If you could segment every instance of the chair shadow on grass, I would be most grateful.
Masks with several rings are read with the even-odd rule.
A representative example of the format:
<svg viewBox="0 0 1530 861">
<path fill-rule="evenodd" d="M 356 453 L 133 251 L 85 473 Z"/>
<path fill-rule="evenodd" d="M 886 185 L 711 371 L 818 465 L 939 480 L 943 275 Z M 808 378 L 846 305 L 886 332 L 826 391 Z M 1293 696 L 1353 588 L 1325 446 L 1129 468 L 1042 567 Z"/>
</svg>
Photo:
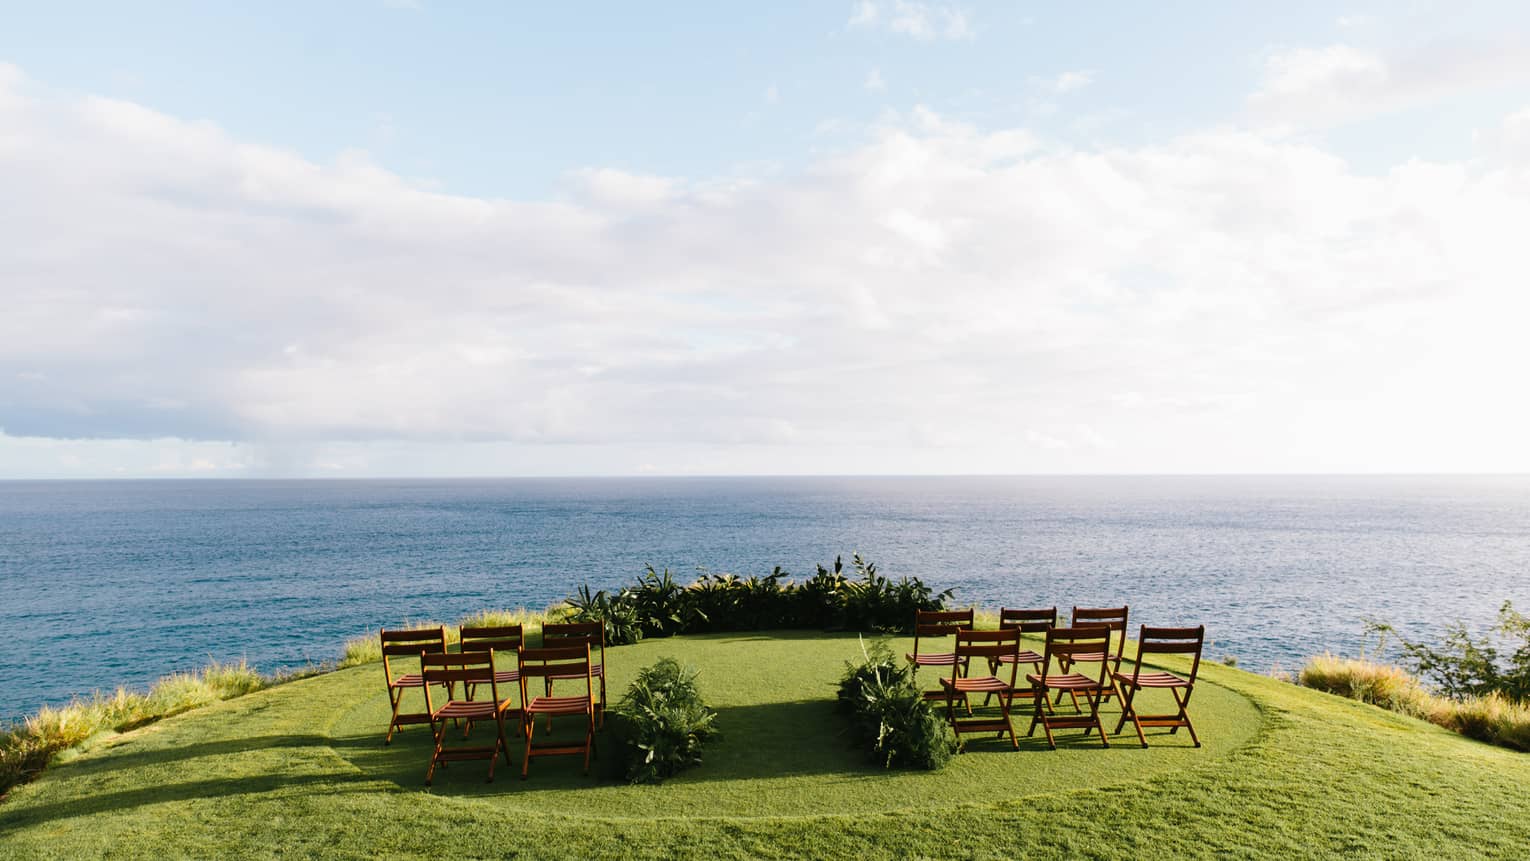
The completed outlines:
<svg viewBox="0 0 1530 861">
<path fill-rule="evenodd" d="M 837 774 L 848 779 L 869 779 L 885 772 L 850 745 L 845 718 L 836 713 L 834 701 L 823 699 L 722 707 L 716 709 L 719 736 L 705 745 L 702 764 L 673 778 L 680 781 L 729 781 Z M 520 780 L 523 746 L 518 724 L 507 726 L 511 757 L 496 764 L 494 783 L 488 783 L 486 761 L 452 763 L 449 768 L 438 769 L 431 791 L 442 794 L 477 796 L 619 784 L 624 782 L 613 721 L 596 735 L 596 756 L 588 776 L 584 774 L 579 756 L 540 758 L 532 763 L 528 780 Z M 385 748 L 376 734 L 336 737 L 329 741 L 336 752 L 373 778 L 391 781 L 407 789 L 422 789 L 433 742 L 424 728 L 409 728 Z M 537 740 L 576 739 L 583 733 L 578 720 L 557 721 L 550 735 L 538 724 Z M 486 744 L 494 729 L 482 723 L 473 729 L 471 738 Z M 466 743 L 455 729 L 447 739 L 448 745 Z"/>
</svg>

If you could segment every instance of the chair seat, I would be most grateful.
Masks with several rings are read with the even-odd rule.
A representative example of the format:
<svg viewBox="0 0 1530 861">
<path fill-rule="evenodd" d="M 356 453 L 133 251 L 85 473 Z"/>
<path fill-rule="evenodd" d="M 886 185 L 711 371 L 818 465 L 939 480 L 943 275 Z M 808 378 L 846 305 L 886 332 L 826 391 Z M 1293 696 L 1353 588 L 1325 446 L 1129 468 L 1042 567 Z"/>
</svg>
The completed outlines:
<svg viewBox="0 0 1530 861">
<path fill-rule="evenodd" d="M 524 710 L 528 714 L 585 714 L 591 706 L 591 700 L 587 697 L 582 696 L 572 697 L 541 697 L 534 697 Z"/>
<path fill-rule="evenodd" d="M 1097 663 L 1104 662 L 1110 656 L 1102 652 L 1091 652 L 1089 653 L 1080 653 L 1067 656 L 1068 662 L 1073 663 L 1079 662 L 1088 663 Z"/>
<path fill-rule="evenodd" d="M 906 654 L 906 659 L 917 666 L 953 666 L 957 660 L 954 653 L 925 653 L 923 654 Z"/>
<path fill-rule="evenodd" d="M 957 678 L 954 682 L 947 677 L 940 680 L 943 687 L 958 692 L 1008 692 L 1011 688 L 1007 683 L 993 676 L 981 676 L 977 677 Z"/>
<path fill-rule="evenodd" d="M 1068 673 L 1070 674 L 1041 676 L 1037 674 L 1027 674 L 1026 679 L 1034 685 L 1041 684 L 1050 689 L 1079 691 L 1088 690 L 1106 690 L 1106 686 L 1100 684 L 1098 680 L 1078 673 Z"/>
<path fill-rule="evenodd" d="M 473 701 L 453 700 L 440 707 L 432 716 L 437 720 L 459 718 L 493 718 L 499 710 L 495 703 L 489 700 Z"/>
<path fill-rule="evenodd" d="M 1142 673 L 1138 675 L 1134 681 L 1130 673 L 1113 673 L 1114 678 L 1121 683 L 1140 687 L 1163 688 L 1189 687 L 1189 682 L 1171 673 L 1165 672 Z"/>
<path fill-rule="evenodd" d="M 1040 664 L 1043 660 L 1042 655 L 1030 650 L 1021 650 L 1016 656 L 1004 655 L 999 656 L 998 660 L 999 664 L 1020 663 Z"/>
<path fill-rule="evenodd" d="M 397 677 L 389 682 L 389 687 L 397 688 L 423 687 L 424 683 L 423 676 L 418 673 L 407 673 Z"/>
<path fill-rule="evenodd" d="M 520 674 L 518 670 L 512 669 L 513 670 L 496 671 L 494 676 L 496 683 L 518 682 L 520 678 Z"/>
</svg>

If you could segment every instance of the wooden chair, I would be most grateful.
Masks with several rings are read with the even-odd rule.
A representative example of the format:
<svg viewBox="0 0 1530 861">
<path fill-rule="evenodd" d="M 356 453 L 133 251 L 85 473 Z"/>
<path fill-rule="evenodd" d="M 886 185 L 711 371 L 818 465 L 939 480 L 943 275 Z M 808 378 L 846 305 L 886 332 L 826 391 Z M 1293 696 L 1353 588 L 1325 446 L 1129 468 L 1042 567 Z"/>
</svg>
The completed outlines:
<svg viewBox="0 0 1530 861">
<path fill-rule="evenodd" d="M 1053 728 L 1084 728 L 1086 737 L 1092 729 L 1099 729 L 1102 744 L 1108 747 L 1109 742 L 1099 716 L 1100 701 L 1111 686 L 1107 681 L 1110 630 L 1102 626 L 1052 628 L 1047 633 L 1041 673 L 1027 675 L 1026 679 L 1031 684 L 1035 710 L 1027 735 L 1031 737 L 1038 722 L 1043 726 L 1050 747 L 1056 750 Z M 1052 690 L 1072 694 L 1076 707 L 1078 694 L 1084 694 L 1089 706 L 1087 716 L 1076 708 L 1073 715 L 1059 715 L 1049 708 L 1047 693 Z M 1099 664 L 1098 674 L 1092 677 L 1081 673 L 1067 671 L 1067 667 L 1093 661 Z M 1047 673 L 1055 660 L 1059 667 L 1059 674 Z"/>
<path fill-rule="evenodd" d="M 431 785 L 436 765 L 454 761 L 485 758 L 490 759 L 488 781 L 492 783 L 498 756 L 503 753 L 508 763 L 510 755 L 503 722 L 507 713 L 518 713 L 508 698 L 501 700 L 496 679 L 494 651 L 468 651 L 459 653 L 421 653 L 421 664 L 425 695 L 434 741 L 432 756 L 425 782 L 427 786 Z M 474 721 L 491 720 L 496 724 L 494 744 L 448 748 L 444 745 L 448 722 L 466 720 L 469 734 Z M 449 694 L 446 702 L 437 707 L 433 703 L 430 691 L 433 685 L 446 686 L 453 690 L 458 683 L 463 685 L 467 699 L 457 699 Z M 492 694 L 489 700 L 476 700 L 468 692 L 479 686 L 488 686 Z"/>
<path fill-rule="evenodd" d="M 1083 608 L 1075 606 L 1072 610 L 1070 625 L 1074 627 L 1095 626 L 1105 627 L 1111 633 L 1116 646 L 1112 655 L 1108 640 L 1106 647 L 1098 654 L 1089 654 L 1066 660 L 1060 665 L 1063 671 L 1067 673 L 1069 665 L 1074 661 L 1093 662 L 1110 660 L 1110 673 L 1118 672 L 1124 656 L 1125 634 L 1129 611 L 1127 606 L 1116 608 Z M 1107 698 L 1115 694 L 1113 683 L 1103 696 Z M 1060 702 L 1061 691 L 1057 697 Z"/>
<path fill-rule="evenodd" d="M 594 746 L 595 715 L 594 688 L 594 673 L 591 661 L 591 648 L 587 639 L 574 644 L 535 649 L 519 648 L 520 691 L 523 705 L 522 729 L 525 742 L 522 778 L 526 778 L 531 760 L 537 756 L 584 754 L 584 772 L 588 773 Z M 549 719 L 555 715 L 585 715 L 586 730 L 583 745 L 559 744 L 534 745 L 535 719 L 537 715 L 546 715 Z M 570 697 L 536 696 L 528 699 L 528 681 L 537 678 L 566 680 L 579 678 L 585 681 L 584 695 Z"/>
<path fill-rule="evenodd" d="M 954 637 L 961 629 L 971 629 L 974 625 L 974 610 L 968 609 L 961 611 L 916 611 L 913 651 L 905 656 L 911 664 L 916 675 L 919 668 L 927 666 L 940 667 L 951 667 L 955 665 L 956 659 L 954 652 L 930 651 L 930 640 L 942 640 L 947 637 Z M 946 697 L 944 687 L 936 689 L 927 689 L 923 695 L 928 700 L 940 700 Z"/>
<path fill-rule="evenodd" d="M 1000 608 L 999 629 L 1013 628 L 1023 634 L 1043 633 L 1056 625 L 1057 617 L 1055 606 L 1051 608 L 1023 609 Z M 1020 648 L 1013 661 L 1018 664 L 1030 664 L 1037 673 L 1041 673 L 1043 656 L 1030 649 Z M 990 659 L 990 674 L 997 674 L 1001 663 L 1011 662 L 1007 656 L 999 659 Z M 985 705 L 989 698 L 985 696 Z"/>
<path fill-rule="evenodd" d="M 1122 713 L 1115 731 L 1118 735 L 1128 719 L 1133 723 L 1143 747 L 1148 747 L 1142 727 L 1169 727 L 1172 735 L 1182 726 L 1188 730 L 1195 747 L 1201 746 L 1187 713 L 1187 709 L 1197 676 L 1204 642 L 1204 625 L 1190 628 L 1149 627 L 1144 625 L 1139 630 L 1138 653 L 1130 673 L 1115 672 L 1114 678 L 1122 693 Z M 1144 688 L 1167 689 L 1173 697 L 1177 707 L 1176 714 L 1143 714 L 1138 712 L 1135 700 L 1137 693 Z M 1183 654 L 1192 656 L 1188 678 L 1165 671 L 1143 672 L 1143 659 L 1146 654 Z"/>
<path fill-rule="evenodd" d="M 493 651 L 507 657 L 518 653 L 518 649 L 523 643 L 523 625 L 491 626 L 463 626 L 459 630 L 459 647 L 461 652 L 478 651 Z M 519 676 L 518 666 L 505 667 L 501 664 L 496 670 L 496 684 L 518 687 Z M 473 689 L 469 687 L 467 694 L 470 700 L 473 696 Z"/>
<path fill-rule="evenodd" d="M 1019 748 L 1011 720 L 1011 706 L 1015 694 L 1020 632 L 1012 628 L 992 631 L 959 630 L 956 635 L 950 676 L 941 678 L 942 692 L 945 698 L 948 718 L 960 744 L 964 733 L 996 732 L 1001 738 L 1007 731 L 1013 748 Z M 972 712 L 969 696 L 973 693 L 984 693 L 986 698 L 997 694 L 1001 712 L 999 716 L 957 717 L 955 706 L 960 699 L 970 716 Z M 1000 675 L 991 674 L 980 676 L 963 675 L 974 657 L 996 667 L 1008 666 L 1007 681 Z"/>
<path fill-rule="evenodd" d="M 600 727 L 604 728 L 604 716 L 607 702 L 606 691 L 606 650 L 605 627 L 603 621 L 577 623 L 544 623 L 542 630 L 542 642 L 544 647 L 575 646 L 581 641 L 589 644 L 591 665 L 589 674 L 599 683 L 599 696 L 597 707 Z M 554 681 L 573 680 L 584 678 L 582 673 L 564 676 L 548 676 L 545 680 L 545 694 L 551 697 Z"/>
<path fill-rule="evenodd" d="M 392 733 L 408 724 L 430 723 L 428 703 L 426 712 L 400 714 L 403 693 L 409 689 L 426 687 L 422 673 L 409 671 L 395 676 L 393 658 L 406 656 L 417 659 L 421 653 L 445 653 L 446 645 L 444 626 L 428 629 L 391 630 L 380 629 L 382 661 L 392 713 L 385 737 L 385 744 L 391 744 Z"/>
</svg>

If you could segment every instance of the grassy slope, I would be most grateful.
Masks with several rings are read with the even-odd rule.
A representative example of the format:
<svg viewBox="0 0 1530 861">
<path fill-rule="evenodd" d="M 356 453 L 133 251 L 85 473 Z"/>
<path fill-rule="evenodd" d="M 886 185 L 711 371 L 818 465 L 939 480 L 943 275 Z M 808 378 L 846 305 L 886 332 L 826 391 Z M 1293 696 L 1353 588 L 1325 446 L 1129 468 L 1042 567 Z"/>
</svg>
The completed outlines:
<svg viewBox="0 0 1530 861">
<path fill-rule="evenodd" d="M 867 767 L 841 746 L 829 700 L 842 661 L 859 653 L 855 638 L 731 636 L 653 641 L 612 652 L 614 693 L 639 666 L 667 654 L 701 667 L 703 691 L 718 708 L 726 735 L 699 769 L 660 787 L 625 787 L 582 777 L 574 760 L 538 760 L 525 784 L 508 768 L 489 786 L 482 763 L 457 763 L 424 792 L 425 733 L 413 727 L 390 749 L 379 744 L 386 703 L 375 664 L 293 683 L 194 712 L 99 744 L 74 760 L 56 765 L 0 808 L 0 857 L 241 855 L 245 856 L 450 854 L 463 856 L 544 855 L 886 856 L 1071 857 L 1371 854 L 1388 857 L 1440 854 L 1516 857 L 1530 841 L 1530 757 L 1476 743 L 1410 718 L 1226 668 L 1210 667 L 1194 708 L 1207 747 L 1196 751 L 1174 736 L 1144 751 L 1122 736 L 1109 751 L 1080 739 L 1053 753 L 1030 741 L 1018 754 L 980 740 L 943 772 L 886 774 Z"/>
</svg>

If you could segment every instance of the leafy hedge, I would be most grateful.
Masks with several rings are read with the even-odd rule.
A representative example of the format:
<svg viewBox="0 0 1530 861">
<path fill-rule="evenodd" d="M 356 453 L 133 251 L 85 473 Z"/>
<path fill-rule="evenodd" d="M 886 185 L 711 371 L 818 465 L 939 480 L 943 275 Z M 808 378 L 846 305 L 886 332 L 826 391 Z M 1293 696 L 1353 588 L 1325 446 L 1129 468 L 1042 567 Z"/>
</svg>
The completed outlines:
<svg viewBox="0 0 1530 861">
<path fill-rule="evenodd" d="M 911 671 L 905 663 L 898 661 L 885 644 L 878 643 L 867 649 L 863 641 L 864 662 L 848 664 L 838 690 L 838 708 L 849 717 L 849 733 L 854 745 L 864 749 L 869 757 L 886 768 L 902 767 L 932 770 L 945 766 L 957 748 L 957 740 L 950 726 L 925 699 L 921 690 L 914 684 Z"/>
<path fill-rule="evenodd" d="M 697 671 L 683 667 L 672 658 L 663 658 L 643 669 L 610 714 L 624 778 L 632 783 L 657 783 L 687 768 L 700 764 L 703 745 L 717 735 L 714 712 L 703 703 L 696 683 Z"/>
<path fill-rule="evenodd" d="M 573 621 L 606 621 L 608 641 L 616 646 L 647 638 L 689 633 L 792 628 L 911 633 L 915 611 L 943 609 L 953 590 L 936 593 L 917 577 L 893 580 L 878 573 L 876 565 L 855 554 L 852 559 L 853 577 L 846 574 L 841 558 L 836 558 L 831 569 L 819 564 L 815 575 L 798 584 L 779 565 L 769 575 L 742 577 L 731 574 L 704 574 L 688 585 L 678 582 L 667 568 L 661 572 L 649 565 L 638 582 L 612 593 L 595 591 L 584 585 L 566 603 Z"/>
</svg>

